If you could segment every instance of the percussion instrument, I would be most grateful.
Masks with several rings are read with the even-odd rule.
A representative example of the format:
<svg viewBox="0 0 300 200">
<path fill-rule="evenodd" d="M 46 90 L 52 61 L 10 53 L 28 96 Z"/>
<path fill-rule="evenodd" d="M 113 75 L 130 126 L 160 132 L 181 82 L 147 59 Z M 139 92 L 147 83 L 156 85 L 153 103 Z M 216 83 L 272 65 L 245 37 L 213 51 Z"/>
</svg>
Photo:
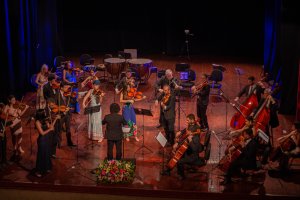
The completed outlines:
<svg viewBox="0 0 300 200">
<path fill-rule="evenodd" d="M 106 64 L 107 68 L 107 72 L 111 74 L 112 77 L 116 76 L 118 78 L 122 71 L 123 71 L 125 62 L 127 60 L 123 59 L 114 57 L 112 58 L 108 58 L 104 59 L 104 63 Z"/>
<path fill-rule="evenodd" d="M 140 79 L 142 78 L 146 81 L 147 81 L 150 75 L 150 73 L 149 69 L 152 65 L 152 60 L 144 58 L 139 58 L 135 59 L 129 59 L 128 61 L 130 68 L 134 69 L 134 72 L 135 70 L 137 74 Z"/>
</svg>

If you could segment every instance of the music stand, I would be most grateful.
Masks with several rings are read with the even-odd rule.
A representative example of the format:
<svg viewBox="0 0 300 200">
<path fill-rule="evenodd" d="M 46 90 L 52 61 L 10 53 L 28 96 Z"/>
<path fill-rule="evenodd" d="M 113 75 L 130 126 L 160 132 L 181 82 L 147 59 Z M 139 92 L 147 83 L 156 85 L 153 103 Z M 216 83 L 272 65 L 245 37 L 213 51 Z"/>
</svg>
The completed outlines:
<svg viewBox="0 0 300 200">
<path fill-rule="evenodd" d="M 156 140 L 158 141 L 162 148 L 162 172 L 164 172 L 164 167 L 165 163 L 164 162 L 165 158 L 164 153 L 165 149 L 164 149 L 167 143 L 167 140 L 161 132 L 160 131 L 156 137 L 155 135 Z"/>
<path fill-rule="evenodd" d="M 143 135 L 142 133 L 143 137 L 142 146 L 138 148 L 135 152 L 135 154 L 140 150 L 142 150 L 142 155 L 144 155 L 144 148 L 148 150 L 149 151 L 151 151 L 148 153 L 153 153 L 153 151 L 144 144 L 144 118 L 145 114 L 147 116 L 153 116 L 152 112 L 151 111 L 151 110 L 136 108 L 134 108 L 135 113 L 138 115 L 142 115 L 143 117 L 143 124 L 142 129 Z"/>
<path fill-rule="evenodd" d="M 235 71 L 238 76 L 239 90 L 241 90 L 240 76 L 244 74 L 244 71 L 240 68 L 235 68 Z"/>
<path fill-rule="evenodd" d="M 84 111 L 84 113 L 85 115 L 95 113 L 100 111 L 101 105 L 97 105 L 99 106 L 86 107 Z M 91 143 L 86 145 L 84 148 L 88 148 L 90 145 L 93 150 L 94 146 L 100 146 L 100 145 L 96 143 L 95 145 L 94 142 L 93 138 L 92 137 Z"/>
</svg>

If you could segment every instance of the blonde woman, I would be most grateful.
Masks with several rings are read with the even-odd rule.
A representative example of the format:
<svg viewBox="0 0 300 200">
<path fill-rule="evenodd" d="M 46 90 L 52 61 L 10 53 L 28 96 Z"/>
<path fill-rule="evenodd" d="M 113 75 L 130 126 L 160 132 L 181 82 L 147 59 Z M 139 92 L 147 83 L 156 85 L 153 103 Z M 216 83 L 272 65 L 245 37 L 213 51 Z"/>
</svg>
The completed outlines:
<svg viewBox="0 0 300 200">
<path fill-rule="evenodd" d="M 36 107 L 38 109 L 44 109 L 46 105 L 46 103 L 45 99 L 43 95 L 43 87 L 48 81 L 48 66 L 45 64 L 43 64 L 41 68 L 41 71 L 37 74 L 36 81 L 35 81 L 38 86 L 37 92 L 37 96 Z"/>
</svg>

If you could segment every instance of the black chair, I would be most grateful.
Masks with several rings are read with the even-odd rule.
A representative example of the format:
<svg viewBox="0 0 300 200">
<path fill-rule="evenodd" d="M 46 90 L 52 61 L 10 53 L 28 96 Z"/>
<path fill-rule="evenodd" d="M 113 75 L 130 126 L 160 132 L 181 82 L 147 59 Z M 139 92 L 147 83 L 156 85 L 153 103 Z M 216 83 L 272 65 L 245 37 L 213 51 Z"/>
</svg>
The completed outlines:
<svg viewBox="0 0 300 200">
<path fill-rule="evenodd" d="M 209 79 L 210 83 L 209 84 L 212 89 L 211 93 L 209 94 L 214 95 L 220 95 L 220 93 L 222 86 L 221 81 L 222 83 L 223 77 L 223 71 L 220 70 L 215 68 L 211 73 L 210 77 L 209 75 Z"/>
<path fill-rule="evenodd" d="M 94 64 L 95 59 L 90 55 L 88 54 L 82 54 L 79 59 L 80 59 L 80 64 L 83 66 L 87 65 L 91 65 Z"/>
<path fill-rule="evenodd" d="M 123 51 L 119 51 L 118 53 L 118 57 L 120 58 L 127 59 L 131 59 L 132 58 L 130 53 L 127 53 Z"/>
</svg>

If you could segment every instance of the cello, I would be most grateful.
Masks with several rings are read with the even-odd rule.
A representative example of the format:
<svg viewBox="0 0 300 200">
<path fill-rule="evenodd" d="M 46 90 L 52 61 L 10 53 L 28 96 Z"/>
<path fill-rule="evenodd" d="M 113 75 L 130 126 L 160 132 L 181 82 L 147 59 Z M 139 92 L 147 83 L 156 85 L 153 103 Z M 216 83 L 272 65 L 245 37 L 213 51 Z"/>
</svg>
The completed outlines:
<svg viewBox="0 0 300 200">
<path fill-rule="evenodd" d="M 169 169 L 173 169 L 184 154 L 188 148 L 189 143 L 188 138 L 190 135 L 194 135 L 199 134 L 201 133 L 200 129 L 196 129 L 198 130 L 195 132 L 188 131 L 186 128 L 186 132 L 179 138 L 183 140 L 179 142 L 178 145 L 177 149 L 176 149 L 174 154 L 170 160 L 169 161 L 167 165 Z"/>
</svg>

